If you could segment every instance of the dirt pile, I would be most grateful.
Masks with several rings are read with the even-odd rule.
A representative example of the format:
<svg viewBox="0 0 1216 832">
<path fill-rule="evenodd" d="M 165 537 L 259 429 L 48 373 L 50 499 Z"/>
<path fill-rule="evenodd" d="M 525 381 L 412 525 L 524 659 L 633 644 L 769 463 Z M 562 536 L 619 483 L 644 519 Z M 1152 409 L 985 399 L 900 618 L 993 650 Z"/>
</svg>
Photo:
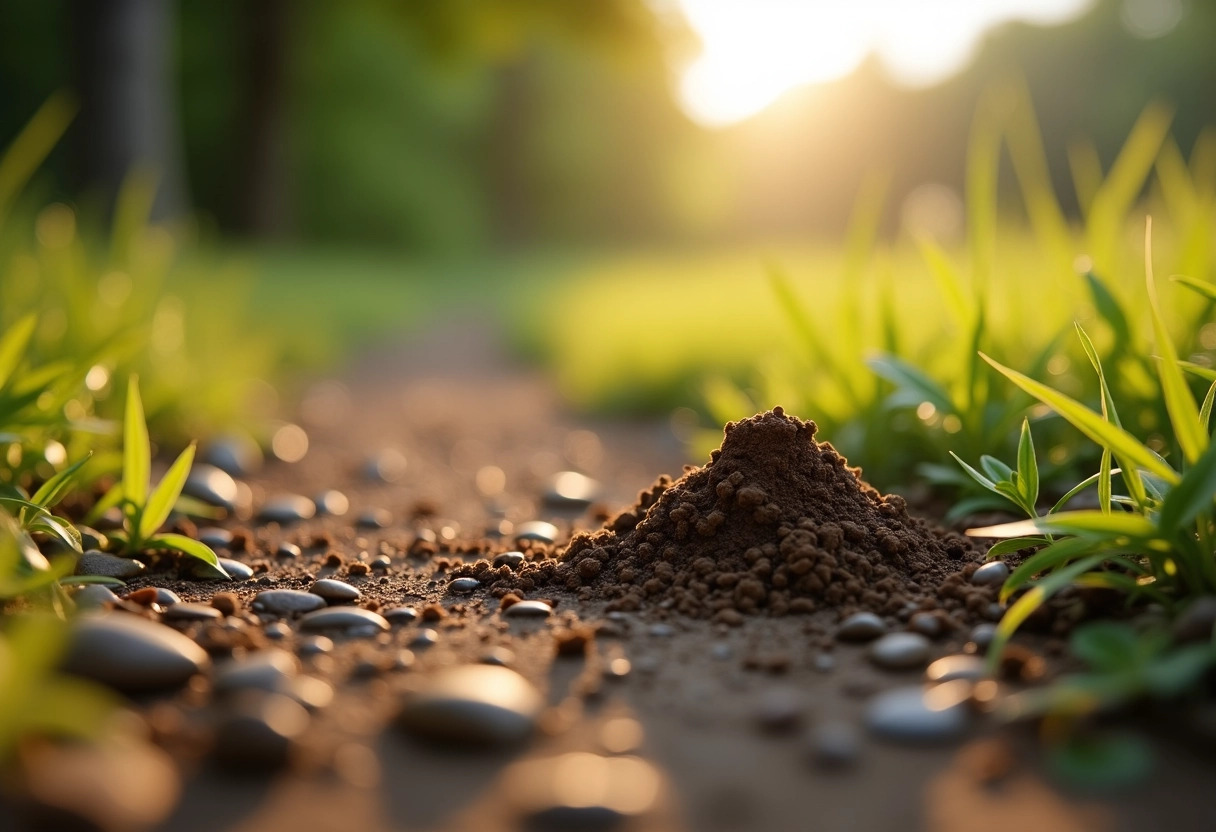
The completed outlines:
<svg viewBox="0 0 1216 832">
<path fill-rule="evenodd" d="M 612 609 L 635 609 L 661 600 L 683 614 L 735 623 L 748 613 L 806 613 L 829 608 L 843 613 L 864 608 L 880 614 L 896 614 L 910 605 L 975 610 L 991 601 L 990 593 L 966 582 L 977 553 L 966 538 L 929 526 L 908 514 L 902 497 L 880 495 L 828 444 L 814 441 L 816 425 L 776 410 L 726 425 L 724 442 L 705 467 L 692 469 L 676 482 L 664 477 L 599 532 L 577 535 L 557 561 L 534 562 L 503 584 L 518 588 L 556 583 L 610 600 Z"/>
</svg>

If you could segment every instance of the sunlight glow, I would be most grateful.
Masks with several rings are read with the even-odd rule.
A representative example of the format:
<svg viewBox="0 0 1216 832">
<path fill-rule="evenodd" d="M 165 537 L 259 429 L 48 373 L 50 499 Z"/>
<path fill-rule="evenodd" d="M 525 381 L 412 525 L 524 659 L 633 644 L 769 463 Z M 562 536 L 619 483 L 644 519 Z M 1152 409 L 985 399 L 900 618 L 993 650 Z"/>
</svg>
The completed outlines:
<svg viewBox="0 0 1216 832">
<path fill-rule="evenodd" d="M 678 5 L 703 44 L 701 54 L 684 69 L 680 82 L 682 104 L 691 117 L 708 126 L 723 126 L 753 116 L 796 87 L 835 80 L 851 73 L 873 52 L 896 82 L 917 88 L 941 82 L 966 67 L 989 31 L 1011 20 L 1053 26 L 1074 19 L 1092 7 L 1094 0 L 747 0 L 678 0 Z"/>
</svg>

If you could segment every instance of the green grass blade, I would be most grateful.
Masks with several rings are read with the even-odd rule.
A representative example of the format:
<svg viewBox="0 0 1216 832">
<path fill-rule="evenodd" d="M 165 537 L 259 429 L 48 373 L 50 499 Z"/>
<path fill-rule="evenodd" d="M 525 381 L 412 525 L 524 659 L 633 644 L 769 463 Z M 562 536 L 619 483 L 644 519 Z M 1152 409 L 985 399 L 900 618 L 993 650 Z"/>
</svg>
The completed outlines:
<svg viewBox="0 0 1216 832">
<path fill-rule="evenodd" d="M 151 495 L 140 518 L 139 529 L 139 537 L 146 538 L 154 534 L 167 519 L 187 480 L 195 454 L 195 446 L 192 442 L 178 457 Z"/>
<path fill-rule="evenodd" d="M 12 202 L 61 137 L 75 114 L 76 104 L 70 95 L 58 92 L 46 101 L 17 137 L 12 141 L 0 162 L 0 222 L 2 222 Z"/>
<path fill-rule="evenodd" d="M 1102 280 L 1091 271 L 1084 274 L 1096 309 L 1101 317 L 1110 326 L 1115 338 L 1115 349 L 1124 349 L 1134 341 L 1129 319 L 1120 302 Z"/>
<path fill-rule="evenodd" d="M 33 334 L 37 321 L 37 316 L 31 313 L 21 318 L 0 337 L 0 388 L 4 387 L 17 369 L 29 341 Z"/>
<path fill-rule="evenodd" d="M 1180 359 L 1177 363 L 1183 370 L 1207 381 L 1216 382 L 1216 369 L 1215 369 Z"/>
<path fill-rule="evenodd" d="M 1078 510 L 1080 511 L 1061 512 L 1039 518 L 1034 522 L 1041 531 L 1077 535 L 1095 534 L 1105 537 L 1126 537 L 1135 540 L 1147 541 L 1156 538 L 1157 528 L 1150 519 L 1138 514 L 1126 512 L 1108 514 L 1098 510 Z"/>
<path fill-rule="evenodd" d="M 1055 411 L 1093 441 L 1110 450 L 1123 461 L 1125 470 L 1132 465 L 1149 471 L 1169 483 L 1176 483 L 1179 478 L 1177 473 L 1127 431 L 1113 424 L 1071 398 L 1035 380 L 1002 365 L 985 354 L 984 359 L 1023 390 Z"/>
<path fill-rule="evenodd" d="M 1100 510 L 1109 514 L 1112 510 L 1111 496 L 1112 492 L 1112 476 L 1115 469 L 1112 469 L 1112 456 L 1110 450 L 1103 448 L 1098 479 L 1098 497 Z"/>
<path fill-rule="evenodd" d="M 1017 552 L 1023 549 L 1049 545 L 1052 541 L 1044 537 L 1038 536 L 1019 537 L 1003 540 L 991 547 L 986 554 L 986 559 L 993 559 Z"/>
<path fill-rule="evenodd" d="M 1200 458 L 1188 468 L 1179 483 L 1166 494 L 1157 521 L 1160 534 L 1168 538 L 1184 533 L 1186 529 L 1199 514 L 1212 509 L 1216 491 L 1216 446 L 1209 446 Z"/>
<path fill-rule="evenodd" d="M 1000 460 L 990 455 L 981 455 L 980 462 L 982 470 L 999 485 L 1002 482 L 1012 482 L 1014 473 L 1011 467 Z"/>
<path fill-rule="evenodd" d="M 1078 323 L 1074 323 L 1075 330 L 1085 352 L 1099 379 L 1102 413 L 1103 417 L 1120 427 L 1122 426 L 1105 374 L 1103 366 L 1092 341 L 1083 327 Z"/>
<path fill-rule="evenodd" d="M 867 359 L 866 363 L 875 373 L 896 385 L 897 391 L 892 399 L 900 405 L 914 407 L 924 402 L 932 404 L 941 415 L 956 413 L 956 409 L 947 392 L 935 381 L 921 370 L 903 359 L 889 355 L 876 355 Z"/>
<path fill-rule="evenodd" d="M 1170 277 L 1171 281 L 1187 287 L 1210 300 L 1216 301 L 1216 284 L 1182 275 L 1174 275 Z"/>
<path fill-rule="evenodd" d="M 86 514 L 83 523 L 88 524 L 95 523 L 105 512 L 121 504 L 123 499 L 123 486 L 120 481 L 110 488 L 93 506 Z"/>
<path fill-rule="evenodd" d="M 180 534 L 166 533 L 147 538 L 146 543 L 149 548 L 164 548 L 178 551 L 195 558 L 211 566 L 226 578 L 229 577 L 220 565 L 216 554 L 208 546 L 197 540 Z"/>
<path fill-rule="evenodd" d="M 927 239 L 918 239 L 917 243 L 920 253 L 937 285 L 955 322 L 961 326 L 972 318 L 963 288 L 963 280 L 943 249 L 934 242 Z"/>
<path fill-rule="evenodd" d="M 974 468 L 964 461 L 955 453 L 951 450 L 950 454 L 961 467 L 966 471 L 969 476 L 986 489 L 995 492 L 995 482 Z"/>
<path fill-rule="evenodd" d="M 31 498 L 31 502 L 46 508 L 54 506 L 63 497 L 79 478 L 83 467 L 93 455 L 91 450 L 85 456 L 72 465 L 56 474 L 46 481 Z"/>
<path fill-rule="evenodd" d="M 1216 395 L 1216 380 L 1215 378 L 1209 387 L 1200 409 L 1200 417 L 1204 430 L 1210 434 L 1210 417 Z"/>
<path fill-rule="evenodd" d="M 124 419 L 123 473 L 123 496 L 137 511 L 141 511 L 147 500 L 150 475 L 150 444 L 137 379 L 134 375 L 129 381 Z"/>
<path fill-rule="evenodd" d="M 1072 488 L 1062 496 L 1048 513 L 1055 513 L 1061 511 L 1068 502 L 1091 485 L 1100 481 L 1101 476 L 1101 472 L 1086 478 Z M 1110 470 L 1110 474 L 1120 473 L 1120 469 L 1115 468 Z"/>
<path fill-rule="evenodd" d="M 28 524 L 27 529 L 31 532 L 40 532 L 51 536 L 78 553 L 82 551 L 82 544 L 80 534 L 70 523 L 57 517 L 47 516 L 37 518 Z"/>
<path fill-rule="evenodd" d="M 1039 488 L 1039 475 L 1033 440 L 1028 420 L 1024 419 L 1018 449 L 1018 478 L 1017 483 L 1027 505 L 1032 506 L 1037 503 Z"/>
</svg>

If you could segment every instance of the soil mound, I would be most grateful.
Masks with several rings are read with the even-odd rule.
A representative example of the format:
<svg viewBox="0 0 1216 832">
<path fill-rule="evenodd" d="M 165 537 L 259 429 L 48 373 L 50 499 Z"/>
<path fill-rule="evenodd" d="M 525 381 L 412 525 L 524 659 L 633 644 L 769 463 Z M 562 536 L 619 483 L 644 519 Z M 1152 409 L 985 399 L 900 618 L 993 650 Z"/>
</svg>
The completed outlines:
<svg viewBox="0 0 1216 832">
<path fill-rule="evenodd" d="M 962 571 L 977 555 L 967 538 L 930 526 L 908 514 L 902 497 L 881 494 L 860 479 L 860 469 L 850 467 L 830 444 L 815 442 L 816 423 L 792 417 L 779 408 L 726 426 L 723 444 L 704 467 L 689 470 L 677 481 L 665 477 L 639 496 L 637 503 L 596 532 L 575 536 L 558 562 L 535 562 L 516 576 L 527 584 L 563 583 L 588 595 L 611 599 L 610 609 L 636 609 L 649 602 L 661 602 L 683 614 L 736 623 L 745 614 L 763 611 L 773 615 L 831 609 L 843 613 L 863 609 L 892 616 L 912 606 L 974 609 L 991 598 L 971 598 L 979 589 L 968 584 Z"/>
</svg>

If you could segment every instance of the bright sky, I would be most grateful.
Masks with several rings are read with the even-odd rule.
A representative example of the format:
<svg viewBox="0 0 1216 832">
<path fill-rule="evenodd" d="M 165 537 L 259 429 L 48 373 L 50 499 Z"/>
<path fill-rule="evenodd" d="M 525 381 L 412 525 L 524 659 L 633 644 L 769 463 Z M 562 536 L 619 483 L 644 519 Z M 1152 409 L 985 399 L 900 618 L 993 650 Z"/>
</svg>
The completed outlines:
<svg viewBox="0 0 1216 832">
<path fill-rule="evenodd" d="M 685 68 L 679 83 L 683 107 L 695 120 L 709 126 L 724 126 L 756 114 L 795 87 L 838 79 L 855 70 L 870 53 L 874 53 L 897 82 L 910 86 L 930 86 L 965 68 L 990 30 L 1011 20 L 1049 26 L 1074 19 L 1092 7 L 1094 0 L 676 0 L 679 7 L 702 42 L 703 52 Z"/>
</svg>

